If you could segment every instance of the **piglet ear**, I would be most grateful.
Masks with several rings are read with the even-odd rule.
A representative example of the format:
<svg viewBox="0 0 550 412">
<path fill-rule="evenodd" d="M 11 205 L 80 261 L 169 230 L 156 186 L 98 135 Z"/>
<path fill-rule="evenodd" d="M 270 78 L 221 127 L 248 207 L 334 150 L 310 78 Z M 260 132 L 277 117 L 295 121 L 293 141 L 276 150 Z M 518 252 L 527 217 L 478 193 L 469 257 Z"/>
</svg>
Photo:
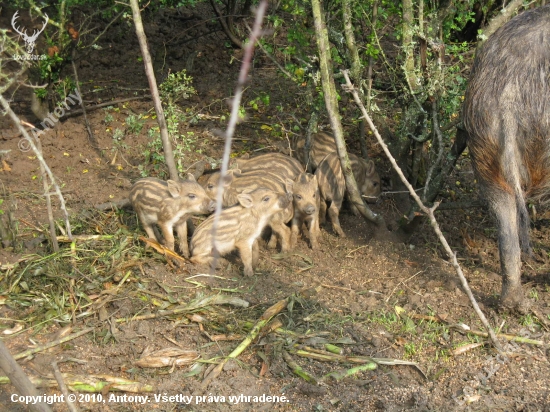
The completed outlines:
<svg viewBox="0 0 550 412">
<path fill-rule="evenodd" d="M 287 178 L 285 181 L 285 189 L 287 194 L 293 194 L 293 190 L 294 182 L 291 180 Z"/>
<path fill-rule="evenodd" d="M 233 171 L 230 170 L 222 179 L 223 185 L 226 188 L 230 186 L 234 179 L 234 176 Z"/>
<path fill-rule="evenodd" d="M 251 208 L 253 205 L 253 201 L 251 196 L 247 193 L 242 193 L 237 196 L 238 201 L 240 204 L 242 206 L 246 208 Z"/>
<path fill-rule="evenodd" d="M 365 165 L 366 175 L 369 176 L 375 173 L 375 165 L 373 161 L 371 160 L 369 160 L 365 162 Z"/>
<path fill-rule="evenodd" d="M 187 176 L 187 180 L 196 182 L 196 179 L 194 175 L 190 173 Z"/>
<path fill-rule="evenodd" d="M 181 193 L 181 187 L 180 183 L 176 182 L 172 180 L 168 180 L 167 183 L 168 190 L 171 196 L 175 198 L 180 197 Z"/>
<path fill-rule="evenodd" d="M 296 178 L 296 182 L 298 182 L 302 184 L 307 184 L 309 179 L 308 173 L 304 172 L 303 172 Z"/>
</svg>

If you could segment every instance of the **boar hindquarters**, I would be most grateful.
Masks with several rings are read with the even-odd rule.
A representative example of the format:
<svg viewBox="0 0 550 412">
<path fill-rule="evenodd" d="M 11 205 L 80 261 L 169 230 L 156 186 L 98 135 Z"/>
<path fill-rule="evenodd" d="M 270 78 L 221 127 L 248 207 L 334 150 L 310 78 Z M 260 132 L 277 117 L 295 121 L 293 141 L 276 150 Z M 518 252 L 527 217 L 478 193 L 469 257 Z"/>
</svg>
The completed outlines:
<svg viewBox="0 0 550 412">
<path fill-rule="evenodd" d="M 521 270 L 521 252 L 528 256 L 532 254 L 529 238 L 529 216 L 525 199 L 548 201 L 550 188 L 550 4 L 523 12 L 509 21 L 496 31 L 477 52 L 464 100 L 463 113 L 464 124 L 468 134 L 468 145 L 481 193 L 486 199 L 497 220 L 499 248 L 502 277 L 502 290 L 500 303 L 506 307 L 523 311 L 527 308 L 520 280 Z"/>
</svg>

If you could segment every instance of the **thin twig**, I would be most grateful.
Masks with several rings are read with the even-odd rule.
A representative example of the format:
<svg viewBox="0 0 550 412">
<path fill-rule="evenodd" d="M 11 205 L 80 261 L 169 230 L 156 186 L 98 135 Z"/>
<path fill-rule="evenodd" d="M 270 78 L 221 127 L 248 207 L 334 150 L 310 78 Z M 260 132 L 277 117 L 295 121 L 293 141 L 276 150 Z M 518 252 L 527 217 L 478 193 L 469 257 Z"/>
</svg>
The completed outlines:
<svg viewBox="0 0 550 412">
<path fill-rule="evenodd" d="M 95 329 L 94 327 L 90 327 L 83 330 L 53 341 L 43 345 L 40 345 L 22 352 L 13 356 L 14 360 L 25 358 L 31 355 L 48 349 L 76 338 L 81 336 Z"/>
<path fill-rule="evenodd" d="M 48 182 L 48 177 L 42 163 L 39 162 L 42 179 L 44 190 L 44 195 L 46 199 L 47 214 L 49 223 L 49 231 L 51 240 L 54 252 L 59 252 L 59 245 L 56 238 L 55 222 L 54 220 L 51 201 L 50 186 Z M 42 149 L 41 143 L 40 139 L 37 139 L 36 144 L 37 149 L 43 154 Z"/>
<path fill-rule="evenodd" d="M 261 26 L 265 12 L 267 8 L 267 0 L 262 0 L 257 9 L 255 21 L 247 43 L 244 48 L 244 54 L 234 98 L 231 100 L 231 114 L 225 134 L 225 140 L 224 151 L 220 173 L 222 177 L 226 175 L 228 170 L 233 135 L 237 124 L 239 120 L 239 110 L 244 88 L 250 67 L 255 44 L 261 33 Z M 224 188 L 224 179 L 220 178 L 218 184 L 218 188 L 216 200 L 216 209 L 214 215 L 214 220 L 212 230 L 212 239 L 214 244 L 222 207 L 222 203 Z M 218 253 L 214 253 L 214 258 L 212 264 L 212 270 L 214 271 L 217 264 Z M 216 249 L 213 244 L 214 251 Z"/>
<path fill-rule="evenodd" d="M 503 351 L 499 342 L 494 332 L 482 311 L 481 311 L 464 275 L 461 267 L 457 260 L 456 255 L 452 250 L 442 232 L 434 215 L 434 210 L 437 208 L 438 202 L 431 208 L 426 207 L 410 184 L 395 160 L 371 119 L 364 107 L 357 92 L 352 85 L 347 71 L 342 71 L 346 81 L 346 88 L 353 96 L 356 102 L 373 133 L 386 154 L 396 172 L 399 176 L 422 211 L 428 215 L 431 224 L 435 232 L 448 255 L 450 260 L 458 275 L 462 286 L 479 318 L 487 331 L 494 346 L 499 352 Z"/>
<path fill-rule="evenodd" d="M 58 383 L 60 389 L 64 396 L 64 398 L 69 410 L 72 412 L 78 412 L 79 408 L 70 400 L 69 393 L 67 386 L 57 364 L 57 361 L 53 361 L 51 365 L 53 369 L 55 379 Z"/>
<path fill-rule="evenodd" d="M 432 118 L 433 130 L 437 138 L 438 146 L 438 153 L 436 161 L 432 164 L 427 174 L 426 180 L 424 188 L 423 199 L 421 200 L 426 201 L 429 185 L 434 171 L 441 163 L 443 158 L 444 150 L 442 133 L 439 127 L 439 124 L 437 108 L 437 101 L 438 100 L 434 99 L 432 105 Z"/>
</svg>

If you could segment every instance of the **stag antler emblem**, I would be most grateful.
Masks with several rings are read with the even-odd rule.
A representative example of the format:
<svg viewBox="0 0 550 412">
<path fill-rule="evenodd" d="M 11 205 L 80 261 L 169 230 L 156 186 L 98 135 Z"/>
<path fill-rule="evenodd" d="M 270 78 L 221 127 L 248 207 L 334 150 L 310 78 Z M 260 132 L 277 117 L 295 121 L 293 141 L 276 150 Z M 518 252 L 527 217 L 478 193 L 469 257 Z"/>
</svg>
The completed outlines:
<svg viewBox="0 0 550 412">
<path fill-rule="evenodd" d="M 27 36 L 26 29 L 22 32 L 16 25 L 16 21 L 18 17 L 18 11 L 16 11 L 12 18 L 12 26 L 16 32 L 22 36 L 26 44 L 26 50 L 30 55 L 33 51 L 35 46 L 35 42 L 38 36 L 45 28 L 49 20 L 48 14 L 44 14 L 46 19 L 41 29 L 39 30 L 35 29 L 32 36 Z"/>
</svg>

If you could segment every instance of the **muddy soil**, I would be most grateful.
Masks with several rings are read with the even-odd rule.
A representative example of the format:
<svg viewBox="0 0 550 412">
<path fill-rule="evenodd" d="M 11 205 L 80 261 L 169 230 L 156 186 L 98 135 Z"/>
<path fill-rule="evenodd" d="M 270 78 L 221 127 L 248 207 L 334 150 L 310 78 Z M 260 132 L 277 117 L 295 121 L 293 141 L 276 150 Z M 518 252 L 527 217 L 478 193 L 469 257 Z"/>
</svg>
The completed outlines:
<svg viewBox="0 0 550 412">
<path fill-rule="evenodd" d="M 66 319 L 55 318 L 39 326 L 28 317 L 44 303 L 38 297 L 32 306 L 20 305 L 14 293 L 1 293 L 0 326 L 5 330 L 23 324 L 23 331 L 2 338 L 13 354 L 58 338 L 61 329 L 69 325 L 75 331 L 94 326 L 93 332 L 20 361 L 28 375 L 51 377 L 51 361 L 65 359 L 59 366 L 63 373 L 115 376 L 153 386 L 152 392 L 131 393 L 102 391 L 104 402 L 81 398 L 81 410 L 105 411 L 148 410 L 225 411 L 283 410 L 288 411 L 541 411 L 550 410 L 549 367 L 545 345 L 508 344 L 509 355 L 497 357 L 489 345 L 481 345 L 453 356 L 456 349 L 485 339 L 459 333 L 452 325 L 463 323 L 475 330 L 483 330 L 428 222 L 407 237 L 383 239 L 362 219 L 342 210 L 341 222 L 347 238 L 338 238 L 328 226 L 321 228 L 320 249 L 312 252 L 304 236 L 289 255 L 263 249 L 255 277 L 243 277 L 240 260 L 234 256 L 214 277 L 200 276 L 192 264 L 175 265 L 137 239 L 144 234 L 132 211 L 96 212 L 94 205 L 126 198 L 132 183 L 144 174 L 165 177 L 165 169 L 148 154 L 149 130 L 155 126 L 153 104 L 146 98 L 91 111 L 88 115 L 94 138 L 88 137 L 82 116 L 69 117 L 41 138 L 45 159 L 59 182 L 77 235 L 111 234 L 119 230 L 131 237 L 129 253 L 116 262 L 132 262 L 125 269 L 109 274 L 90 270 L 90 266 L 53 273 L 44 270 L 22 273 L 26 260 L 10 267 L 30 254 L 49 255 L 51 251 L 47 238 L 47 217 L 39 166 L 34 154 L 26 148 L 6 117 L 0 118 L 0 149 L 11 150 L 2 160 L 3 210 L 10 212 L 18 223 L 17 247 L 0 250 L 1 278 L 6 285 L 18 276 L 29 285 L 41 278 L 44 299 L 55 276 L 71 276 L 76 290 L 102 276 L 102 289 L 87 290 L 87 305 L 67 289 L 67 297 L 76 310 Z M 227 47 L 224 35 L 202 20 L 212 14 L 207 7 L 190 11 L 185 17 L 167 12 L 145 21 L 159 81 L 168 73 L 187 68 L 197 92 L 181 106 L 197 114 L 195 122 L 180 126 L 191 142 L 178 153 L 184 171 L 203 159 L 214 168 L 222 155 L 223 143 L 216 131 L 225 127 L 242 53 Z M 534 314 L 522 316 L 499 312 L 496 305 L 500 288 L 499 263 L 494 224 L 484 207 L 437 212 L 439 222 L 459 260 L 475 296 L 491 324 L 510 334 L 548 342 L 548 333 Z M 244 102 L 269 94 L 270 103 L 247 108 L 248 120 L 237 127 L 234 155 L 288 150 L 293 122 L 300 118 L 304 128 L 309 114 L 303 112 L 303 91 L 280 75 L 273 63 L 257 52 Z M 91 105 L 146 94 L 147 84 L 134 31 L 124 23 L 116 23 L 99 42 L 102 47 L 80 57 L 78 66 L 84 100 Z M 145 351 L 174 347 L 198 351 L 202 360 L 228 355 L 246 337 L 245 321 L 255 323 L 266 309 L 284 298 L 293 303 L 279 315 L 280 326 L 296 335 L 266 331 L 235 360 L 227 363 L 219 377 L 205 390 L 200 387 L 209 363 L 190 373 L 190 367 L 140 368 L 134 364 Z M 546 214 L 540 209 L 531 232 L 537 260 L 523 266 L 525 290 L 540 315 L 549 319 L 548 247 L 550 243 Z M 341 347 L 344 355 L 414 361 L 419 366 L 385 365 L 338 380 L 320 377 L 356 366 L 349 362 L 324 362 L 292 353 L 294 343 L 323 350 L 323 338 Z M 375 143 L 370 141 L 370 151 L 384 180 L 384 193 L 372 210 L 382 214 L 391 228 L 402 215 L 390 185 L 388 163 Z M 473 202 L 478 195 L 468 157 L 463 156 L 441 200 Z M 248 309 L 229 305 L 210 306 L 186 315 L 158 316 L 159 311 L 221 292 L 250 302 Z M 30 111 L 28 94 L 20 90 L 15 98 L 17 113 L 30 122 L 37 122 Z M 292 372 L 282 352 L 320 381 L 311 384 Z M 3 410 L 25 410 L 9 399 L 15 387 L 4 385 L 0 391 Z M 77 253 L 106 247 L 98 240 L 79 242 Z M 127 117 L 142 115 L 143 130 L 132 131 Z M 109 398 L 113 395 L 149 395 L 149 403 L 142 404 L 135 398 Z M 186 398 L 156 401 L 153 395 L 194 396 L 189 404 Z M 61 219 L 58 200 L 52 199 L 55 217 Z M 233 336 L 236 340 L 214 340 L 217 335 Z M 2 12 L 2 28 L 12 14 Z M 261 395 L 279 397 L 276 402 L 266 401 Z M 39 389 L 47 394 L 59 393 L 58 389 Z M 230 402 L 229 396 L 253 397 Z M 117 128 L 123 131 L 122 137 L 114 138 Z M 137 317 L 155 313 L 151 320 Z M 54 410 L 68 410 L 59 403 Z"/>
</svg>

